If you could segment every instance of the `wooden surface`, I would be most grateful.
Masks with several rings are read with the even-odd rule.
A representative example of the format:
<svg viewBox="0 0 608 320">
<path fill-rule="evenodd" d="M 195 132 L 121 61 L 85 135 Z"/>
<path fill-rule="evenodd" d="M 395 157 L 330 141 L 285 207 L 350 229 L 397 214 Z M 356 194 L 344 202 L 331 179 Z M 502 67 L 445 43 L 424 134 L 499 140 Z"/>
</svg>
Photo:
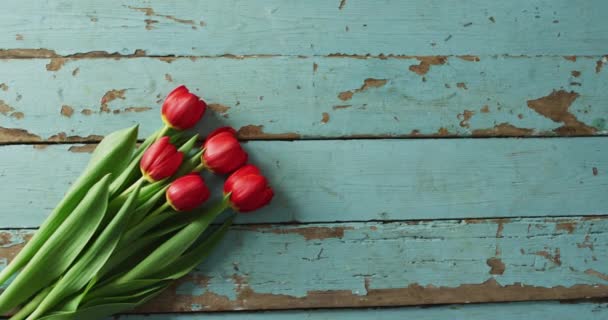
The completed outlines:
<svg viewBox="0 0 608 320">
<path fill-rule="evenodd" d="M 40 224 L 84 166 L 96 142 L 114 130 L 141 122 L 141 139 L 160 126 L 159 111 L 164 96 L 177 84 L 187 84 L 211 104 L 204 123 L 197 129 L 202 135 L 223 124 L 237 128 L 254 162 L 262 167 L 278 193 L 269 208 L 241 218 L 209 262 L 154 302 L 123 319 L 279 319 L 513 319 L 550 317 L 554 319 L 597 319 L 607 317 L 605 303 L 571 303 L 608 298 L 608 136 L 608 30 L 606 1 L 524 0 L 505 1 L 315 0 L 302 2 L 274 0 L 146 1 L 12 1 L 4 1 L 0 16 L 0 258 L 5 265 Z M 212 185 L 222 183 L 220 178 L 207 176 Z"/>
</svg>

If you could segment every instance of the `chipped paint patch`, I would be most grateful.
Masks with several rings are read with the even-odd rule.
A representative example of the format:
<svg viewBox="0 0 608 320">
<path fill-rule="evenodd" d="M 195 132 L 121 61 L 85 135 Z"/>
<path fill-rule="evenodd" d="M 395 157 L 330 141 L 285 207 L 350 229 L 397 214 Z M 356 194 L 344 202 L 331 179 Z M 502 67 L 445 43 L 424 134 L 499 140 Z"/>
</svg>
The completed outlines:
<svg viewBox="0 0 608 320">
<path fill-rule="evenodd" d="M 341 10 L 343 9 L 346 4 L 346 0 L 340 0 L 340 1 L 338 9 Z"/>
<path fill-rule="evenodd" d="M 71 106 L 67 105 L 62 105 L 60 112 L 60 114 L 68 118 L 72 116 L 74 112 L 74 110 Z"/>
<path fill-rule="evenodd" d="M 33 142 L 42 141 L 41 137 L 37 135 L 31 133 L 24 129 L 0 127 L 0 143 L 13 142 Z"/>
<path fill-rule="evenodd" d="M 463 55 L 459 56 L 456 56 L 460 59 L 467 61 L 475 62 L 479 62 L 480 60 L 481 59 L 477 56 L 469 55 Z"/>
<path fill-rule="evenodd" d="M 46 65 L 46 69 L 49 71 L 56 71 L 60 70 L 62 66 L 66 63 L 67 59 L 62 57 L 54 57 L 56 58 L 52 58 L 48 64 Z"/>
<path fill-rule="evenodd" d="M 457 85 L 457 88 L 464 89 L 464 90 L 468 90 L 468 89 L 465 83 L 463 82 L 459 82 L 455 85 Z"/>
<path fill-rule="evenodd" d="M 242 226 L 234 227 L 238 230 L 242 230 L 253 231 L 263 233 L 269 233 L 281 235 L 294 234 L 301 235 L 306 241 L 315 240 L 322 240 L 330 238 L 336 238 L 340 239 L 344 237 L 345 231 L 350 230 L 354 230 L 354 228 L 349 226 L 329 227 L 287 227 L 283 228 L 272 225 L 246 225 Z"/>
<path fill-rule="evenodd" d="M 231 108 L 228 106 L 216 103 L 213 103 L 208 105 L 208 108 L 214 112 L 220 114 L 225 114 Z"/>
<path fill-rule="evenodd" d="M 80 70 L 80 68 L 79 67 L 75 68 L 72 72 L 72 76 L 77 76 Z"/>
<path fill-rule="evenodd" d="M 299 134 L 293 132 L 281 133 L 265 133 L 263 130 L 264 125 L 247 125 L 240 128 L 237 133 L 239 139 L 246 140 L 295 140 L 300 138 Z"/>
<path fill-rule="evenodd" d="M 413 65 L 409 66 L 409 70 L 421 76 L 427 74 L 430 69 L 431 65 L 441 65 L 445 64 L 447 60 L 447 56 L 423 56 L 415 58 L 419 61 L 419 65 Z"/>
<path fill-rule="evenodd" d="M 47 141 L 52 142 L 71 142 L 92 141 L 99 141 L 103 139 L 103 136 L 99 135 L 91 135 L 84 137 L 76 135 L 72 136 L 66 136 L 68 135 L 64 132 L 60 132 L 60 133 L 53 135 L 47 139 Z"/>
<path fill-rule="evenodd" d="M 576 70 L 572 70 L 574 71 L 571 71 L 571 75 L 574 77 L 579 77 L 581 74 L 581 72 Z"/>
<path fill-rule="evenodd" d="M 384 86 L 389 81 L 385 79 L 381 79 L 367 78 L 366 80 L 365 78 L 363 85 L 359 88 L 354 90 L 341 92 L 338 96 L 339 99 L 345 101 L 350 100 L 356 92 L 357 93 L 362 92 L 367 90 L 371 88 L 378 88 Z"/>
<path fill-rule="evenodd" d="M 24 114 L 23 112 L 14 112 L 10 114 L 10 117 L 14 118 L 18 120 L 23 119 L 25 115 Z"/>
<path fill-rule="evenodd" d="M 154 109 L 150 107 L 127 107 L 122 110 L 124 112 L 137 112 L 135 113 L 141 112 L 143 112 Z"/>
<path fill-rule="evenodd" d="M 557 223 L 555 227 L 555 230 L 558 231 L 562 230 L 567 232 L 568 234 L 572 234 L 574 231 L 576 226 L 576 222 L 559 222 L 561 223 Z"/>
<path fill-rule="evenodd" d="M 481 109 L 480 107 L 480 112 L 483 113 L 489 113 L 490 111 L 489 107 L 488 105 L 484 105 Z"/>
<path fill-rule="evenodd" d="M 603 67 L 607 62 L 608 64 L 608 56 L 604 56 L 596 62 L 595 72 L 598 73 L 600 73 Z"/>
<path fill-rule="evenodd" d="M 165 80 L 167 80 L 169 82 L 173 82 L 173 79 L 171 75 L 167 73 L 165 75 Z"/>
<path fill-rule="evenodd" d="M 560 248 L 556 248 L 553 254 L 552 254 L 545 250 L 535 252 L 534 254 L 542 257 L 546 259 L 556 265 L 560 267 L 562 263 L 561 260 Z"/>
<path fill-rule="evenodd" d="M 80 153 L 92 153 L 95 149 L 97 146 L 97 144 L 83 144 L 85 145 L 74 146 L 70 146 L 68 150 L 69 152 Z"/>
<path fill-rule="evenodd" d="M 0 83 L 0 90 L 4 91 L 8 91 L 9 87 L 4 83 Z"/>
<path fill-rule="evenodd" d="M 527 103 L 528 107 L 543 116 L 550 119 L 555 122 L 560 122 L 565 124 L 553 131 L 561 135 L 588 135 L 596 133 L 596 129 L 585 124 L 577 119 L 575 115 L 570 112 L 569 108 L 572 104 L 579 96 L 579 94 L 573 91 L 568 92 L 564 90 L 554 91 L 547 96 L 532 100 L 528 100 Z"/>
<path fill-rule="evenodd" d="M 585 274 L 590 275 L 596 277 L 605 281 L 608 281 L 608 274 L 602 273 L 597 271 L 593 269 L 587 269 L 586 271 L 585 269 Z"/>
<path fill-rule="evenodd" d="M 11 112 L 15 110 L 14 108 L 7 104 L 4 100 L 0 100 L 0 113 L 4 115 L 8 115 Z"/>
<path fill-rule="evenodd" d="M 123 100 L 125 99 L 125 95 L 126 89 L 116 90 L 117 89 L 113 89 L 108 91 L 104 94 L 104 95 L 101 100 L 101 104 L 100 111 L 108 113 L 112 111 L 111 110 L 108 105 L 111 102 L 117 99 L 121 99 Z"/>
<path fill-rule="evenodd" d="M 332 109 L 335 110 L 346 109 L 352 107 L 352 105 L 335 105 L 337 106 L 333 106 Z"/>
<path fill-rule="evenodd" d="M 148 7 L 138 7 L 128 6 L 128 8 L 136 11 L 143 12 L 146 16 L 151 17 L 158 17 L 173 21 L 182 24 L 189 25 L 194 30 L 198 29 L 198 25 L 203 26 L 206 24 L 202 21 L 197 24 L 194 20 L 177 18 L 177 17 L 170 15 L 159 14 L 155 12 L 152 8 Z M 146 29 L 149 30 L 153 29 L 152 24 L 159 22 L 156 20 L 146 19 Z"/>
<path fill-rule="evenodd" d="M 469 121 L 475 113 L 472 111 L 464 109 L 463 113 L 457 115 L 457 119 L 461 121 L 460 122 L 459 125 L 464 128 L 470 128 Z"/>
<path fill-rule="evenodd" d="M 521 128 L 517 127 L 505 122 L 494 126 L 493 128 L 485 129 L 476 129 L 472 131 L 472 136 L 490 136 L 494 137 L 501 136 L 517 137 L 522 136 L 527 136 L 531 135 L 534 131 L 533 129 L 525 128 Z"/>
<path fill-rule="evenodd" d="M 577 56 L 573 55 L 571 56 L 564 56 L 564 60 L 565 59 L 572 62 L 576 62 L 577 60 Z"/>
<path fill-rule="evenodd" d="M 492 257 L 494 258 L 487 259 L 486 264 L 491 268 L 489 272 L 490 274 L 495 275 L 503 275 L 506 268 L 505 265 L 501 260 L 500 258 Z"/>
<path fill-rule="evenodd" d="M 330 118 L 330 117 L 329 113 L 325 112 L 322 113 L 322 118 L 321 122 L 325 124 L 329 122 Z"/>
</svg>

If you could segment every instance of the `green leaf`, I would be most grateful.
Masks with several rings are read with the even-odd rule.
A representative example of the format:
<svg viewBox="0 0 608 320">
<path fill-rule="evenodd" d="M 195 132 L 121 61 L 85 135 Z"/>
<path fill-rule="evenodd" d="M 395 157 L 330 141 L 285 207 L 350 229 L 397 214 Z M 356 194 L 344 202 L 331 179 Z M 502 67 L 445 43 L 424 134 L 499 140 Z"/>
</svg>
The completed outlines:
<svg viewBox="0 0 608 320">
<path fill-rule="evenodd" d="M 227 207 L 227 201 L 224 199 L 209 209 L 206 214 L 202 214 L 166 241 L 140 263 L 116 281 L 119 283 L 132 280 L 145 278 L 160 268 L 172 263 L 184 253 L 190 245 L 192 245 L 216 217 L 224 211 Z"/>
<path fill-rule="evenodd" d="M 110 192 L 111 196 L 119 194 L 124 190 L 130 185 L 134 183 L 141 175 L 139 164 L 144 152 L 157 138 L 162 129 L 159 129 L 151 135 L 138 147 L 134 153 L 132 158 L 129 163 L 126 167 L 112 182 L 110 186 Z"/>
<path fill-rule="evenodd" d="M 34 319 L 49 310 L 62 300 L 85 287 L 89 281 L 93 279 L 96 274 L 106 262 L 114 250 L 126 226 L 126 222 L 141 188 L 141 182 L 140 182 L 119 211 L 108 225 L 94 242 L 58 282 L 51 291 L 40 304 L 30 317 Z"/>
<path fill-rule="evenodd" d="M 50 292 L 53 287 L 49 286 L 38 293 L 37 293 L 35 297 L 32 299 L 10 318 L 10 320 L 21 320 L 26 319 L 26 317 L 34 311 L 39 304 L 46 296 Z"/>
<path fill-rule="evenodd" d="M 67 270 L 92 237 L 103 217 L 107 207 L 110 175 L 108 174 L 92 187 L 74 210 L 61 225 L 47 240 L 4 292 L 0 296 L 0 313 L 6 312 L 27 300 L 35 293 L 50 284 Z"/>
<path fill-rule="evenodd" d="M 97 182 L 104 176 L 109 173 L 116 174 L 122 171 L 128 160 L 134 148 L 138 130 L 137 126 L 115 132 L 105 137 L 95 150 L 87 167 L 81 176 L 75 182 L 61 201 L 42 225 L 33 237 L 13 260 L 0 274 L 0 284 L 4 283 L 13 275 L 27 264 L 28 262 L 54 233 L 80 202 L 87 192 L 90 187 Z"/>
<path fill-rule="evenodd" d="M 169 284 L 166 282 L 160 282 L 154 280 L 156 284 L 144 290 L 138 290 L 138 293 L 122 296 L 118 296 L 98 299 L 97 301 L 91 301 L 95 303 L 75 311 L 55 312 L 39 319 L 40 320 L 63 320 L 84 319 L 88 320 L 103 319 L 114 314 L 119 313 L 133 309 L 138 306 L 143 304 L 156 296 L 164 290 Z"/>
<path fill-rule="evenodd" d="M 166 280 L 173 279 L 173 280 L 181 278 L 190 272 L 204 261 L 223 238 L 232 224 L 233 218 L 231 217 L 224 222 L 222 226 L 213 232 L 209 237 L 199 244 L 195 246 L 179 258 L 169 265 L 152 275 L 153 278 L 166 279 Z"/>
</svg>

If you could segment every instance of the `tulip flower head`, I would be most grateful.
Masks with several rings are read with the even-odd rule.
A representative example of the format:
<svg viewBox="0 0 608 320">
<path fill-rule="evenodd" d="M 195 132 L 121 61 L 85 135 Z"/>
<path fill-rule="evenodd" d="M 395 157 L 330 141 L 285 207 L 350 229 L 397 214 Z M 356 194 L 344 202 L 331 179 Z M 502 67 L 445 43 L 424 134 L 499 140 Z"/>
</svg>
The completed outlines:
<svg viewBox="0 0 608 320">
<path fill-rule="evenodd" d="M 230 205 L 238 212 L 248 212 L 256 210 L 268 204 L 271 200 L 274 194 L 268 183 L 267 179 L 262 175 L 256 166 L 250 164 L 244 166 L 228 177 L 224 184 L 224 194 L 229 196 Z"/>
<path fill-rule="evenodd" d="M 202 162 L 206 168 L 215 173 L 224 174 L 230 173 L 243 166 L 247 161 L 248 155 L 243 149 L 236 137 L 236 132 L 233 128 L 227 127 L 222 127 L 209 134 L 203 145 L 204 152 L 202 156 Z"/>
<path fill-rule="evenodd" d="M 144 153 L 140 162 L 140 169 L 145 179 L 151 182 L 158 181 L 170 177 L 177 171 L 181 164 L 183 159 L 183 155 L 170 141 L 169 137 L 164 136 L 152 144 Z"/>
<path fill-rule="evenodd" d="M 164 123 L 173 129 L 182 130 L 192 128 L 202 117 L 207 107 L 206 103 L 197 96 L 189 92 L 189 91 L 186 87 L 182 85 L 173 90 L 167 97 L 162 105 L 161 114 Z"/>
<path fill-rule="evenodd" d="M 192 173 L 179 178 L 172 182 L 166 192 L 166 198 L 171 207 L 177 211 L 190 211 L 202 205 L 210 196 L 210 192 L 202 177 L 196 173 Z"/>
</svg>

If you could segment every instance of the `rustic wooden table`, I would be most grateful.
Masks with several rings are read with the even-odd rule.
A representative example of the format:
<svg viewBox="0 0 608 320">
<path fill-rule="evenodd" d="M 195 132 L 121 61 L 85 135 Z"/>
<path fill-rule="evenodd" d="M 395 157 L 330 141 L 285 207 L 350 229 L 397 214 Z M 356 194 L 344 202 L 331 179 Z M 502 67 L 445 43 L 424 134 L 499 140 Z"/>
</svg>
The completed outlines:
<svg viewBox="0 0 608 320">
<path fill-rule="evenodd" d="M 177 84 L 187 84 L 211 103 L 201 134 L 221 125 L 234 126 L 257 162 L 270 177 L 278 195 L 268 209 L 241 218 L 209 262 L 138 313 L 166 313 L 152 316 L 130 315 L 120 319 L 472 319 L 608 319 L 608 269 L 608 75 L 608 3 L 604 0 L 574 1 L 558 0 L 464 1 L 356 0 L 59 1 L 5 0 L 0 15 L 0 241 L 0 255 L 5 263 L 17 252 L 83 168 L 96 142 L 113 130 L 142 123 L 142 138 L 160 125 L 159 110 L 163 97 Z"/>
</svg>

